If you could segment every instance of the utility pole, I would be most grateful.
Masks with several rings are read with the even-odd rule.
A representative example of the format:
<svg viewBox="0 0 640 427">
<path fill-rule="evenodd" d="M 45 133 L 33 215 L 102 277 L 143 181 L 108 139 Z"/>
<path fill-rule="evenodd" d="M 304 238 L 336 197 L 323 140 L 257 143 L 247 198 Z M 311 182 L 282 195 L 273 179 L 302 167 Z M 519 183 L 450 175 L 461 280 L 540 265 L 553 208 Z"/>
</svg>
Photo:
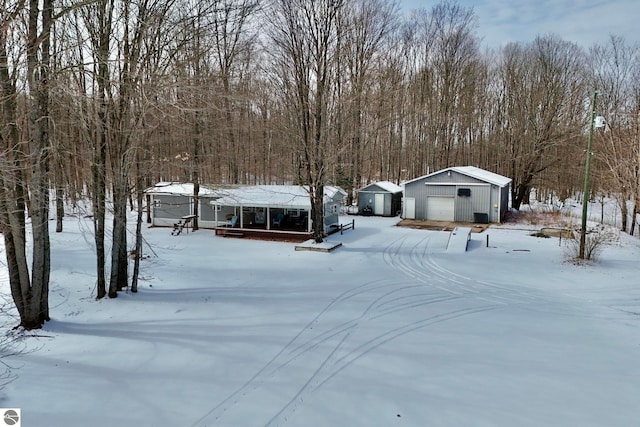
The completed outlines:
<svg viewBox="0 0 640 427">
<path fill-rule="evenodd" d="M 598 91 L 595 89 L 593 97 L 591 117 L 586 156 L 585 171 L 583 195 L 580 242 L 579 251 L 579 259 L 585 259 L 586 224 L 587 220 L 588 203 L 590 188 L 590 174 L 592 150 L 592 144 L 595 122 L 596 106 Z"/>
</svg>

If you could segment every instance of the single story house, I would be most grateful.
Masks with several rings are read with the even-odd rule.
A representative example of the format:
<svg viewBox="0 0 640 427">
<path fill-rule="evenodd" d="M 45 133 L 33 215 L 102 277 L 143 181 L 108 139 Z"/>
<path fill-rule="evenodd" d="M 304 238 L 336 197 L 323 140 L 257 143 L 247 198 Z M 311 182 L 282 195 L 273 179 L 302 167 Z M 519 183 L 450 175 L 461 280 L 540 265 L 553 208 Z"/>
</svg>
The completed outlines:
<svg viewBox="0 0 640 427">
<path fill-rule="evenodd" d="M 473 166 L 451 167 L 408 181 L 404 185 L 403 218 L 426 220 L 481 223 L 500 222 L 508 210 L 509 195 L 511 179 Z"/>
<path fill-rule="evenodd" d="M 400 213 L 402 204 L 402 194 L 403 188 L 389 181 L 378 181 L 370 184 L 358 190 L 357 201 L 358 213 L 363 214 L 367 214 L 381 216 L 395 216 Z"/>
<path fill-rule="evenodd" d="M 214 222 L 216 227 L 225 227 L 229 226 L 246 229 L 273 230 L 284 230 L 298 232 L 312 232 L 311 206 L 308 187 L 295 185 L 258 185 L 256 186 L 244 186 L 219 190 L 218 197 L 211 198 L 210 204 L 214 207 Z M 339 226 L 339 217 L 340 207 L 346 195 L 345 191 L 337 187 L 329 186 L 324 186 L 324 231 L 328 232 Z"/>
<path fill-rule="evenodd" d="M 312 230 L 310 211 L 311 207 L 307 187 L 290 185 L 226 186 L 201 185 L 198 197 L 198 225 L 202 228 L 231 227 L 270 230 L 282 230 L 308 232 Z M 144 191 L 150 197 L 152 226 L 160 226 L 171 227 L 185 217 L 191 216 L 195 214 L 193 193 L 194 187 L 192 183 L 161 182 Z M 347 194 L 339 187 L 324 186 L 324 230 L 328 232 L 339 225 L 339 217 L 340 207 Z"/>
</svg>

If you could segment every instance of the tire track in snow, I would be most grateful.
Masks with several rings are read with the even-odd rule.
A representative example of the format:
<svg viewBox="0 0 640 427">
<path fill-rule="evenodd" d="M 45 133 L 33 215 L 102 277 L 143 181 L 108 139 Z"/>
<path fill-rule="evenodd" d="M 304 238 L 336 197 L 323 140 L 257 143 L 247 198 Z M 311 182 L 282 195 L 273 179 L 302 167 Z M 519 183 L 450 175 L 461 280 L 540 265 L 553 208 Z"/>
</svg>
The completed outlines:
<svg viewBox="0 0 640 427">
<path fill-rule="evenodd" d="M 411 241 L 409 235 L 404 236 L 389 245 L 385 251 L 385 262 L 391 267 L 410 277 L 447 292 L 464 297 L 470 297 L 489 302 L 507 305 L 517 305 L 527 310 L 548 313 L 565 316 L 615 320 L 615 316 L 592 315 L 592 310 L 585 306 L 583 300 L 564 293 L 561 295 L 578 304 L 571 304 L 571 311 L 566 310 L 567 303 L 562 303 L 556 298 L 551 298 L 548 293 L 534 289 L 514 286 L 483 280 L 477 280 L 455 271 L 445 268 L 437 262 L 436 253 L 443 253 L 444 248 L 435 249 L 437 232 L 431 232 L 426 236 L 420 239 Z M 410 256 L 401 256 L 395 259 L 389 255 L 401 252 L 400 248 L 404 248 L 404 252 Z"/>
<path fill-rule="evenodd" d="M 193 424 L 193 426 L 200 425 L 206 421 L 215 425 L 225 413 L 263 385 L 268 379 L 273 377 L 298 360 L 307 356 L 314 357 L 321 353 L 325 354 L 298 393 L 295 394 L 293 400 L 288 402 L 278 414 L 282 414 L 284 409 L 290 407 L 295 399 L 306 389 L 311 387 L 312 381 L 322 372 L 326 372 L 326 365 L 333 366 L 331 360 L 361 323 L 367 320 L 375 319 L 404 310 L 456 299 L 456 297 L 425 291 L 425 284 L 405 285 L 389 280 L 368 283 L 351 288 L 330 303 L 298 332 L 274 357 L 246 382 Z M 335 325 L 329 319 L 325 322 L 324 317 L 328 317 L 329 312 L 339 304 L 352 301 L 356 297 L 365 295 L 374 292 L 374 296 L 366 299 L 367 304 L 358 317 Z M 395 294 L 414 290 L 423 290 L 419 293 L 400 296 Z M 322 329 L 324 322 L 331 327 Z M 306 337 L 313 330 L 314 336 Z M 328 344 L 328 349 L 319 348 Z M 418 299 L 412 298 L 414 294 Z M 346 357 L 342 354 L 341 359 Z"/>
<path fill-rule="evenodd" d="M 252 391 L 259 387 L 269 378 L 288 365 L 301 355 L 314 349 L 322 342 L 326 341 L 344 331 L 348 330 L 351 326 L 349 321 L 333 328 L 329 333 L 325 332 L 319 340 L 317 333 L 313 338 L 303 340 L 303 336 L 311 330 L 334 307 L 372 290 L 389 286 L 384 280 L 369 282 L 351 288 L 342 293 L 328 304 L 312 319 L 300 329 L 298 333 L 279 350 L 271 359 L 240 387 L 230 394 L 192 424 L 192 427 L 199 426 L 207 420 L 215 424 L 224 413 L 237 404 Z M 295 353 L 296 348 L 298 352 L 295 357 L 285 357 L 285 355 Z M 300 351 L 301 347 L 305 350 Z"/>
<path fill-rule="evenodd" d="M 317 390 L 357 360 L 379 347 L 412 332 L 442 322 L 498 308 L 497 304 L 488 306 L 474 307 L 457 310 L 432 316 L 389 330 L 366 341 L 340 357 L 336 357 L 336 354 L 354 331 L 352 330 L 342 338 L 338 345 L 292 398 L 278 413 L 266 423 L 264 427 L 279 426 L 287 422 L 289 418 L 305 400 L 307 395 Z M 385 316 L 381 315 L 373 318 Z"/>
<path fill-rule="evenodd" d="M 457 295 L 467 297 L 474 297 L 491 302 L 505 305 L 512 304 L 528 304 L 551 301 L 543 293 L 521 288 L 517 289 L 487 281 L 477 280 L 446 268 L 437 263 L 434 256 L 436 232 L 430 232 L 420 239 L 411 241 L 409 234 L 391 243 L 385 251 L 385 261 L 388 265 L 406 275 L 441 290 Z M 391 256 L 401 252 L 402 248 L 407 256 Z"/>
</svg>

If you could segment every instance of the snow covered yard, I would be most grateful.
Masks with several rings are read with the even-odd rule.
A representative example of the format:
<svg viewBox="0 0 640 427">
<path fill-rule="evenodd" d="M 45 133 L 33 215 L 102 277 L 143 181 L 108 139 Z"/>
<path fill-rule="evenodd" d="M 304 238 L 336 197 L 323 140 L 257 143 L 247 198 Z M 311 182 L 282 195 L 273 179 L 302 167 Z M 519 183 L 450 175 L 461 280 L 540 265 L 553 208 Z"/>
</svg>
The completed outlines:
<svg viewBox="0 0 640 427">
<path fill-rule="evenodd" d="M 0 392 L 0 407 L 21 407 L 24 426 L 332 426 L 636 426 L 640 417 L 640 285 L 638 281 L 639 241 L 622 237 L 620 244 L 607 248 L 593 267 L 566 263 L 557 239 L 531 238 L 529 230 L 493 227 L 485 234 L 473 234 L 467 253 L 446 253 L 448 233 L 395 227 L 398 218 L 356 217 L 356 229 L 328 238 L 343 245 L 331 253 L 295 251 L 294 244 L 216 237 L 208 229 L 172 237 L 169 229 L 147 228 L 144 235 L 152 250 L 146 249 L 139 294 L 121 293 L 118 299 L 95 301 L 94 257 L 86 220 L 66 219 L 64 233 L 52 234 L 52 321 L 25 342 L 29 351 L 8 360 L 18 378 Z"/>
</svg>

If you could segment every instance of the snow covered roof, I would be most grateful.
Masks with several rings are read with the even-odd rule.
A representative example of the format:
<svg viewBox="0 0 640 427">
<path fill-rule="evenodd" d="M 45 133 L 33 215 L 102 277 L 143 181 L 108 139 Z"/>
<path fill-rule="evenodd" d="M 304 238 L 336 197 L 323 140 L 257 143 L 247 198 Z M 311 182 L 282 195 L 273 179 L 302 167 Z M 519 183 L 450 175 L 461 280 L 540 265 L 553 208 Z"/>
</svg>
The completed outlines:
<svg viewBox="0 0 640 427">
<path fill-rule="evenodd" d="M 180 195 L 191 196 L 194 192 L 194 183 L 165 182 L 159 182 L 152 187 L 146 189 L 144 193 L 155 195 Z M 201 184 L 199 190 L 199 196 L 208 195 L 214 195 L 219 191 L 207 187 Z"/>
<path fill-rule="evenodd" d="M 379 181 L 370 184 L 362 188 L 360 191 L 366 191 L 370 186 L 374 186 L 374 185 L 388 192 L 393 194 L 398 193 L 403 191 L 403 188 L 389 181 Z"/>
<path fill-rule="evenodd" d="M 500 187 L 503 187 L 509 184 L 512 180 L 510 178 L 473 166 L 461 166 L 457 167 L 450 167 L 415 179 L 405 182 L 404 185 L 425 178 L 441 174 L 445 172 L 452 171 L 496 185 Z"/>
<path fill-rule="evenodd" d="M 220 190 L 221 197 L 214 202 L 218 205 L 235 206 L 278 207 L 301 208 L 308 209 L 310 206 L 308 187 L 291 185 L 258 185 L 226 189 Z M 347 195 L 343 190 L 337 187 L 325 186 L 324 191 L 325 202 L 332 200 L 339 196 L 339 199 Z"/>
<path fill-rule="evenodd" d="M 454 167 L 448 168 L 459 173 L 491 183 L 500 187 L 503 187 L 509 184 L 512 180 L 509 178 L 477 167 L 471 166 L 465 166 L 461 167 Z"/>
</svg>

